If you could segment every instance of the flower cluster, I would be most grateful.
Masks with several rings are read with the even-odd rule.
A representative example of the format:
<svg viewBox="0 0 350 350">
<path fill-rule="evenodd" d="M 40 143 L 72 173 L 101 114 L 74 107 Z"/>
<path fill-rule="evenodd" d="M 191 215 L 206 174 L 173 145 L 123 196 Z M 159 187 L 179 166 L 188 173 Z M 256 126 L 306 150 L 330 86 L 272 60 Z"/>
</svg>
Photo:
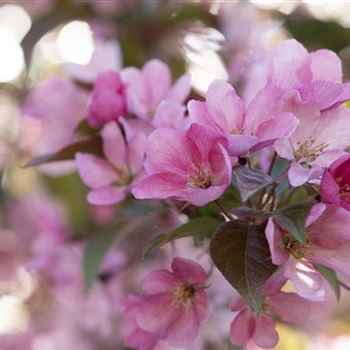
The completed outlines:
<svg viewBox="0 0 350 350">
<path fill-rule="evenodd" d="M 330 50 L 320 50 L 310 53 L 296 40 L 286 40 L 265 56 L 265 65 L 254 95 L 243 99 L 227 81 L 215 80 L 210 84 L 204 100 L 189 99 L 191 87 L 189 76 L 183 75 L 173 84 L 170 70 L 165 63 L 154 59 L 146 63 L 142 69 L 127 67 L 118 72 L 107 70 L 96 77 L 87 105 L 87 122 L 84 129 L 81 120 L 68 128 L 71 134 L 80 132 L 85 136 L 73 144 L 75 163 L 81 179 L 90 189 L 86 200 L 91 204 L 103 206 L 121 203 L 120 208 L 144 199 L 153 200 L 177 216 L 176 229 L 154 238 L 146 248 L 147 252 L 180 238 L 193 236 L 206 260 L 207 270 L 193 260 L 177 257 L 172 260 L 171 270 L 155 269 L 144 278 L 142 284 L 143 293 L 133 292 L 117 302 L 123 316 L 125 345 L 142 350 L 201 347 L 198 337 L 202 328 L 221 312 L 219 287 L 229 282 L 234 287 L 225 293 L 225 309 L 233 313 L 226 337 L 238 346 L 255 344 L 268 350 L 278 344 L 277 321 L 300 325 L 308 319 L 315 304 L 324 302 L 329 296 L 330 285 L 338 295 L 343 276 L 350 277 L 350 234 L 347 227 L 350 222 L 350 156 L 347 150 L 350 146 L 350 109 L 343 103 L 350 99 L 350 86 L 342 82 L 342 69 L 340 59 Z M 179 226 L 181 215 L 186 217 L 184 225 Z M 34 259 L 34 265 L 48 264 Z"/>
</svg>

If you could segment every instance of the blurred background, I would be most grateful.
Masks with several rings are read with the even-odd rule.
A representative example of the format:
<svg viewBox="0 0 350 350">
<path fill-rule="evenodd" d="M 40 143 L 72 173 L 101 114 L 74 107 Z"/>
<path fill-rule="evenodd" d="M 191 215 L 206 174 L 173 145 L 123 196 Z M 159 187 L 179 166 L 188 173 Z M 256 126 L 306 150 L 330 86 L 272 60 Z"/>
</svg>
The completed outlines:
<svg viewBox="0 0 350 350">
<path fill-rule="evenodd" d="M 71 142 L 70 125 L 78 123 L 86 116 L 86 101 L 97 73 L 109 69 L 119 70 L 128 66 L 140 67 L 150 58 L 159 58 L 169 65 L 175 79 L 185 72 L 191 73 L 193 96 L 202 96 L 213 79 L 229 80 L 243 96 L 249 89 L 249 74 L 258 75 L 266 50 L 288 37 L 294 37 L 309 49 L 328 48 L 335 51 L 343 60 L 344 80 L 350 79 L 350 3 L 346 1 L 316 1 L 124 0 L 17 0 L 0 2 L 0 168 L 1 172 L 0 217 L 2 234 L 0 242 L 0 349 L 66 350 L 71 349 L 123 349 L 117 317 L 110 313 L 110 307 L 97 287 L 86 297 L 81 290 L 81 242 L 86 238 L 90 239 L 98 229 L 116 230 L 110 220 L 121 215 L 122 207 L 92 207 L 85 202 L 86 190 L 70 162 L 24 169 L 23 165 L 36 156 L 52 152 Z M 277 349 L 350 350 L 350 300 L 344 292 L 342 304 L 331 303 L 324 306 L 315 319 L 305 326 L 307 333 L 280 325 L 281 341 Z M 159 216 L 146 219 L 161 232 L 163 227 L 174 224 L 171 213 L 166 216 L 159 209 Z M 64 290 L 55 282 L 55 292 L 50 289 L 52 280 L 61 282 L 70 276 L 75 280 L 74 288 Z M 126 263 L 125 258 L 118 250 L 110 259 L 113 269 Z M 143 238 L 138 237 L 139 248 L 128 249 L 128 260 L 139 256 Z M 108 297 L 117 298 L 119 285 L 116 281 L 108 286 Z M 235 349 L 230 345 L 199 345 L 198 349 Z M 47 254 L 51 248 L 63 245 L 58 258 Z M 70 304 L 66 305 L 67 299 L 57 306 L 54 299 L 69 295 Z M 40 273 L 31 273 L 28 264 L 34 264 Z M 131 238 L 136 227 L 128 227 L 126 231 Z M 67 241 L 74 242 L 74 249 L 67 249 Z M 108 272 L 100 275 L 102 282 L 108 277 Z M 136 268 L 133 272 L 136 279 L 141 273 Z M 42 238 L 48 231 L 51 239 Z M 51 271 L 45 271 L 45 266 L 51 266 Z M 81 319 L 76 323 L 77 313 Z"/>
</svg>

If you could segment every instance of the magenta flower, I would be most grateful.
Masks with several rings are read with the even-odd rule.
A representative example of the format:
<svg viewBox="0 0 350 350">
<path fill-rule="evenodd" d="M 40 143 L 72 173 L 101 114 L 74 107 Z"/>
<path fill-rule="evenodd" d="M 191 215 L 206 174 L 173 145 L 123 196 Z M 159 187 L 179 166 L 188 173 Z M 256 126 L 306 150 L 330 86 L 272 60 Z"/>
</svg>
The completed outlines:
<svg viewBox="0 0 350 350">
<path fill-rule="evenodd" d="M 348 267 L 350 263 L 350 233 L 348 229 L 350 222 L 350 213 L 340 207 L 332 205 L 326 206 L 320 203 L 314 206 L 307 220 L 306 224 L 307 242 L 304 244 L 299 243 L 293 236 L 279 227 L 271 217 L 269 220 L 266 229 L 266 235 L 270 247 L 272 262 L 276 265 L 282 265 L 284 276 L 290 280 L 293 284 L 297 293 L 304 298 L 315 301 L 325 300 L 325 289 L 324 280 L 319 271 L 315 268 L 315 264 L 320 264 L 333 269 L 337 272 L 346 276 L 350 276 Z"/>
<path fill-rule="evenodd" d="M 207 318 L 208 312 L 208 297 L 204 289 L 207 278 L 207 274 L 201 266 L 195 262 L 187 259 L 179 258 L 175 258 L 172 263 L 171 267 L 172 271 L 164 270 L 157 270 L 150 273 L 143 281 L 142 287 L 146 294 L 135 311 L 135 319 L 137 324 L 140 329 L 149 333 L 157 335 L 161 339 L 167 339 L 170 345 L 177 348 L 181 348 L 189 346 L 195 339 L 199 331 L 200 324 Z"/>
<path fill-rule="evenodd" d="M 340 206 L 350 211 L 350 155 L 347 154 L 332 163 L 330 167 L 326 169 L 324 173 L 321 181 L 320 190 L 321 197 L 323 202 Z"/>
<path fill-rule="evenodd" d="M 276 331 L 275 318 L 277 317 L 285 322 L 293 324 L 299 324 L 305 321 L 310 315 L 310 303 L 296 294 L 281 292 L 280 289 L 287 280 L 280 276 L 274 277 L 280 274 L 277 272 L 267 283 L 264 292 L 264 298 L 261 315 L 256 315 L 245 303 L 243 299 L 239 297 L 234 299 L 231 305 L 231 310 L 237 312 L 236 316 L 231 325 L 230 336 L 232 343 L 238 346 L 246 345 L 250 340 L 260 347 L 266 349 L 270 349 L 275 347 L 279 341 L 279 337 Z"/>
<path fill-rule="evenodd" d="M 171 74 L 167 65 L 159 60 L 154 59 L 145 64 L 142 70 L 132 67 L 127 68 L 122 71 L 121 76 L 127 87 L 127 96 L 128 110 L 143 120 L 148 121 L 153 118 L 155 112 L 159 104 L 164 100 L 170 100 L 180 105 L 184 102 L 190 91 L 190 79 L 188 75 L 184 75 L 177 80 L 173 86 L 171 86 Z"/>
<path fill-rule="evenodd" d="M 245 155 L 249 151 L 253 149 L 258 149 L 272 144 L 276 140 L 288 136 L 294 131 L 297 126 L 298 122 L 294 115 L 288 112 L 265 113 L 267 101 L 263 101 L 258 98 L 252 101 L 250 105 L 246 109 L 244 104 L 231 85 L 223 81 L 215 80 L 209 87 L 205 102 L 191 100 L 188 105 L 189 114 L 193 121 L 207 126 L 227 137 L 228 143 L 228 150 L 231 156 Z"/>
<path fill-rule="evenodd" d="M 132 192 L 135 197 L 141 199 L 164 199 L 168 198 L 187 201 L 198 206 L 202 206 L 218 198 L 226 189 L 229 185 L 231 180 L 231 161 L 223 145 L 225 139 L 211 130 L 198 124 L 193 124 L 186 132 L 167 128 L 160 128 L 152 132 L 148 139 L 146 150 L 146 156 L 145 167 L 149 175 L 133 188 Z"/>
<path fill-rule="evenodd" d="M 94 85 L 94 89 L 91 96 L 88 108 L 88 122 L 93 126 L 98 127 L 102 126 L 111 121 L 118 121 L 126 112 L 126 98 L 124 85 L 121 80 L 118 73 L 110 70 L 99 74 L 96 79 Z"/>
<path fill-rule="evenodd" d="M 115 122 L 110 122 L 104 126 L 101 132 L 103 143 L 103 148 L 106 159 L 103 159 L 94 155 L 86 153 L 76 153 L 76 162 L 79 174 L 85 184 L 92 189 L 87 198 L 89 203 L 99 205 L 108 205 L 120 202 L 125 198 L 128 192 L 134 184 L 138 181 L 142 167 L 146 138 L 142 132 L 136 133 L 129 138 L 126 142 L 118 126 Z"/>
</svg>

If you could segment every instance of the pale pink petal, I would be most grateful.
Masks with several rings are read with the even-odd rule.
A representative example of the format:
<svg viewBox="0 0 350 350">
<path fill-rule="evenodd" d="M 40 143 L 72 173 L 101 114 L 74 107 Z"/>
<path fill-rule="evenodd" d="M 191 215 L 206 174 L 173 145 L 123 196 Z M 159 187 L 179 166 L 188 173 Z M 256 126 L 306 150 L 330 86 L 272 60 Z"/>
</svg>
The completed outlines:
<svg viewBox="0 0 350 350">
<path fill-rule="evenodd" d="M 127 156 L 130 169 L 133 175 L 134 174 L 138 174 L 141 169 L 142 169 L 143 163 L 145 156 L 145 152 L 147 139 L 146 135 L 142 132 L 138 132 L 128 141 L 127 152 Z"/>
<path fill-rule="evenodd" d="M 295 130 L 299 123 L 297 118 L 291 113 L 287 112 L 283 112 L 268 120 L 260 124 L 256 132 L 256 136 L 262 141 L 271 141 L 271 143 L 276 140 L 288 136 Z"/>
<path fill-rule="evenodd" d="M 297 87 L 301 84 L 311 80 L 311 72 L 307 70 L 305 66 L 308 56 L 308 52 L 300 43 L 293 39 L 282 41 L 282 43 L 273 51 L 272 68 L 271 72 L 269 75 L 269 82 L 284 90 L 291 89 Z"/>
<path fill-rule="evenodd" d="M 90 204 L 99 205 L 110 205 L 118 203 L 125 199 L 126 195 L 126 189 L 123 187 L 109 186 L 105 186 L 107 187 L 102 187 L 95 189 L 88 193 L 87 200 Z"/>
<path fill-rule="evenodd" d="M 289 169 L 288 173 L 288 177 L 291 185 L 295 187 L 298 187 L 311 180 L 319 178 L 322 174 L 323 173 L 323 169 L 322 168 L 318 166 L 314 166 L 310 168 L 301 166 L 299 163 L 292 163 L 292 164 Z"/>
<path fill-rule="evenodd" d="M 189 303 L 180 308 L 181 312 L 178 318 L 174 322 L 168 330 L 167 339 L 170 345 L 176 348 L 183 348 L 187 347 L 193 343 L 198 334 L 199 328 L 199 322 L 196 316 L 194 308 Z"/>
<path fill-rule="evenodd" d="M 153 271 L 146 276 L 142 282 L 142 288 L 146 293 L 151 294 L 157 294 L 165 292 L 174 289 L 181 284 L 181 279 L 172 273 L 166 270 L 157 270 Z"/>
<path fill-rule="evenodd" d="M 209 114 L 220 127 L 228 133 L 234 130 L 240 130 L 244 127 L 245 113 L 245 108 L 243 103 L 232 86 L 225 81 L 215 80 L 209 87 L 206 98 L 206 104 Z"/>
<path fill-rule="evenodd" d="M 279 341 L 279 337 L 277 332 L 275 328 L 276 327 L 271 317 L 262 315 L 256 319 L 256 324 L 254 333 L 252 338 L 255 343 L 260 347 L 267 349 L 271 349 L 275 347 Z"/>
<path fill-rule="evenodd" d="M 182 130 L 185 126 L 185 107 L 177 102 L 172 100 L 165 100 L 160 103 L 157 109 L 153 118 L 152 123 L 157 128 L 161 127 L 165 127 L 177 129 Z"/>
<path fill-rule="evenodd" d="M 319 264 L 324 265 L 333 269 L 337 272 L 346 276 L 350 276 L 350 268 L 349 270 L 350 262 L 350 243 L 338 247 L 335 249 L 329 249 L 319 248 L 315 246 L 309 248 L 307 253 L 308 259 L 314 263 L 318 263 Z"/>
<path fill-rule="evenodd" d="M 189 259 L 187 259 L 176 257 L 173 261 L 171 267 L 175 275 L 182 279 L 192 283 L 202 285 L 206 282 L 207 274 L 201 265 Z"/>
<path fill-rule="evenodd" d="M 132 194 L 139 199 L 163 199 L 170 198 L 182 200 L 186 198 L 186 194 L 187 184 L 186 179 L 175 174 L 171 173 L 157 173 L 159 174 L 152 175 L 142 180 L 135 185 L 132 190 Z"/>
<path fill-rule="evenodd" d="M 169 128 L 159 128 L 151 133 L 148 139 L 146 150 L 147 157 L 146 158 L 145 167 L 150 173 L 163 172 L 168 172 L 182 174 L 187 173 L 187 170 L 191 167 L 193 163 L 191 155 L 191 145 L 184 132 L 182 132 Z"/>
<path fill-rule="evenodd" d="M 195 311 L 197 320 L 200 322 L 204 321 L 208 316 L 209 310 L 209 299 L 207 294 L 204 289 L 200 289 L 196 291 L 196 295 L 194 303 L 193 302 L 193 307 Z"/>
<path fill-rule="evenodd" d="M 343 94 L 344 90 L 342 84 L 336 82 L 323 80 L 321 81 L 314 81 L 307 85 L 303 85 L 299 90 L 301 98 L 303 103 L 310 102 L 308 101 L 316 102 L 320 110 L 324 110 L 333 106 L 336 104 L 343 102 L 347 100 L 346 95 Z"/>
<path fill-rule="evenodd" d="M 190 100 L 187 105 L 188 110 L 191 121 L 211 128 L 219 133 L 225 134 L 227 132 L 221 125 L 217 124 L 215 120 L 210 115 L 205 102 L 198 101 L 194 100 Z"/>
<path fill-rule="evenodd" d="M 284 274 L 293 284 L 297 294 L 304 298 L 308 299 L 312 301 L 321 301 L 325 299 L 325 292 L 324 281 L 322 275 L 307 261 L 305 259 L 297 260 L 291 257 L 284 267 Z"/>
<path fill-rule="evenodd" d="M 214 200 L 218 199 L 225 191 L 230 183 L 227 183 L 220 186 L 211 185 L 210 187 L 206 189 L 196 188 L 189 188 L 186 193 L 185 197 L 187 201 L 197 206 L 203 206 Z"/>
<path fill-rule="evenodd" d="M 245 345 L 253 335 L 255 330 L 255 320 L 251 312 L 247 309 L 242 310 L 235 318 L 231 324 L 230 331 L 230 336 L 232 343 L 239 346 Z"/>
<path fill-rule="evenodd" d="M 307 320 L 310 316 L 311 309 L 310 302 L 306 300 L 298 295 L 294 293 L 288 293 L 280 292 L 270 297 L 269 304 L 272 312 L 281 318 L 283 321 L 298 324 L 305 322 L 307 322 Z"/>
<path fill-rule="evenodd" d="M 336 205 L 327 205 L 326 209 L 319 218 L 319 219 L 312 224 L 307 228 L 307 233 L 312 243 L 316 244 L 324 248 L 336 248 L 350 241 L 350 213 L 345 209 Z"/>
<path fill-rule="evenodd" d="M 317 203 L 312 207 L 308 216 L 306 220 L 305 225 L 307 227 L 311 225 L 316 221 L 317 221 L 322 214 L 323 214 L 327 207 L 325 204 L 321 203 Z M 308 234 L 310 234 L 309 232 Z"/>
<path fill-rule="evenodd" d="M 160 337 L 164 337 L 168 332 L 174 321 L 178 319 L 181 315 L 182 309 L 173 305 L 173 297 L 172 293 L 163 293 L 146 297 L 144 301 L 138 307 L 135 319 L 139 327 L 144 330 L 149 332 L 156 333 Z"/>
<path fill-rule="evenodd" d="M 171 80 L 171 76 L 170 71 L 167 65 L 163 62 L 157 59 L 153 59 L 145 64 L 142 70 L 143 75 L 147 85 L 148 91 L 151 97 L 151 101 L 152 106 L 157 105 L 161 100 L 165 98 L 170 88 Z"/>
<path fill-rule="evenodd" d="M 285 284 L 287 282 L 287 278 L 284 275 L 283 268 L 278 268 L 273 274 L 266 282 L 264 286 L 264 294 L 270 296 L 275 294 L 278 293 Z"/>
<path fill-rule="evenodd" d="M 91 188 L 95 189 L 112 184 L 117 180 L 116 172 L 114 170 L 107 161 L 91 154 L 83 153 L 77 153 L 75 157 L 78 171 L 81 178 L 84 183 Z"/>
<path fill-rule="evenodd" d="M 313 81 L 320 80 L 331 80 L 339 82 L 343 81 L 342 80 L 342 66 L 341 61 L 337 55 L 332 51 L 326 49 L 322 49 L 314 52 L 310 53 L 311 63 L 312 79 Z"/>
<path fill-rule="evenodd" d="M 280 265 L 288 260 L 289 254 L 288 252 L 283 250 L 283 234 L 279 226 L 275 223 L 273 218 L 269 218 L 266 228 L 265 232 L 268 242 L 271 254 L 272 263 L 276 265 Z"/>
<path fill-rule="evenodd" d="M 235 135 L 233 134 L 228 136 L 228 141 L 229 143 L 227 149 L 231 157 L 232 156 L 242 156 L 247 154 L 259 141 L 257 137 L 256 136 L 248 135 Z"/>
<path fill-rule="evenodd" d="M 189 74 L 184 74 L 175 82 L 173 86 L 170 90 L 167 95 L 167 99 L 173 100 L 174 101 L 180 103 L 180 104 L 184 102 L 188 96 L 191 90 L 191 78 Z"/>
<path fill-rule="evenodd" d="M 105 125 L 101 132 L 102 137 L 103 141 L 103 149 L 106 157 L 111 164 L 117 168 L 122 169 L 126 167 L 126 147 L 124 138 L 118 126 L 115 122 L 110 122 Z"/>
</svg>

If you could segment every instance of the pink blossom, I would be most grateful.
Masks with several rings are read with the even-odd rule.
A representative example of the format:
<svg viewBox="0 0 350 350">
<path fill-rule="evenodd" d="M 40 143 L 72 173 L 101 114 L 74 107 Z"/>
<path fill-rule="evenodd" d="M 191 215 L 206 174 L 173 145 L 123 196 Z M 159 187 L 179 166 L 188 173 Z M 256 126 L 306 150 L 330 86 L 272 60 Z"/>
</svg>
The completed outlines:
<svg viewBox="0 0 350 350">
<path fill-rule="evenodd" d="M 333 205 L 326 206 L 320 203 L 314 206 L 307 220 L 306 225 L 307 242 L 304 244 L 299 243 L 293 236 L 279 227 L 271 217 L 269 220 L 266 229 L 266 235 L 270 247 L 272 262 L 276 265 L 282 265 L 284 276 L 290 280 L 293 284 L 297 293 L 303 297 L 315 301 L 325 300 L 325 280 L 315 266 L 317 263 L 333 269 L 337 272 L 346 276 L 350 276 L 349 270 L 347 267 L 350 262 L 350 237 L 348 226 L 350 223 L 350 213 L 343 208 Z"/>
<path fill-rule="evenodd" d="M 324 173 L 321 181 L 320 190 L 321 197 L 323 202 L 338 205 L 350 211 L 350 156 L 348 153 L 331 164 L 329 168 L 326 169 Z"/>
<path fill-rule="evenodd" d="M 171 87 L 171 73 L 167 65 L 161 61 L 156 59 L 153 59 L 145 64 L 145 66 L 140 70 L 136 68 L 132 67 L 127 68 L 122 71 L 121 76 L 127 87 L 127 98 L 128 110 L 133 113 L 139 118 L 148 121 L 153 118 L 155 112 L 159 104 L 165 100 L 170 100 L 179 105 L 183 104 L 190 91 L 190 82 L 188 74 L 181 77 Z"/>
<path fill-rule="evenodd" d="M 99 74 L 95 80 L 94 89 L 91 96 L 88 108 L 88 121 L 93 126 L 100 127 L 111 121 L 117 121 L 126 113 L 126 99 L 124 91 L 124 86 L 117 72 L 109 70 Z"/>
<path fill-rule="evenodd" d="M 171 267 L 172 271 L 164 270 L 156 270 L 151 273 L 143 280 L 142 287 L 145 293 L 141 300 L 137 303 L 137 307 L 133 311 L 133 316 L 139 330 L 147 333 L 139 334 L 139 339 L 144 337 L 148 334 L 147 339 L 150 339 L 149 334 L 154 335 L 159 339 L 167 339 L 170 345 L 176 348 L 182 348 L 191 345 L 195 339 L 199 331 L 200 324 L 207 318 L 208 312 L 208 297 L 204 289 L 207 278 L 207 274 L 199 264 L 190 260 L 181 258 L 175 258 L 172 263 Z M 139 349 L 148 349 L 148 347 L 139 346 Z"/>
<path fill-rule="evenodd" d="M 124 199 L 131 188 L 138 180 L 142 166 L 144 156 L 145 136 L 141 131 L 132 135 L 126 142 L 118 126 L 115 122 L 110 122 L 104 126 L 101 132 L 103 143 L 103 149 L 106 159 L 101 158 L 91 154 L 85 153 L 76 153 L 76 159 L 77 167 L 81 178 L 86 185 L 92 189 L 87 198 L 89 203 L 97 205 L 108 205 L 120 202 Z"/>
<path fill-rule="evenodd" d="M 293 114 L 288 112 L 265 113 L 267 101 L 253 100 L 250 105 L 246 108 L 244 103 L 236 93 L 233 87 L 224 81 L 215 80 L 209 87 L 205 102 L 191 100 L 188 105 L 189 114 L 193 121 L 207 126 L 227 137 L 228 143 L 228 150 L 231 156 L 245 155 L 249 150 L 256 149 L 270 145 L 276 140 L 288 136 L 294 131 L 297 126 L 297 120 Z"/>
<path fill-rule="evenodd" d="M 202 206 L 218 198 L 226 189 L 229 185 L 231 180 L 231 161 L 225 149 L 221 144 L 225 139 L 211 130 L 198 124 L 193 124 L 186 132 L 167 128 L 160 128 L 152 132 L 148 139 L 146 150 L 146 156 L 145 167 L 149 175 L 132 189 L 132 193 L 136 198 L 145 199 L 149 198 L 158 199 L 164 199 L 169 198 L 187 201 L 195 205 Z"/>
<path fill-rule="evenodd" d="M 277 273 L 272 276 L 265 286 L 262 310 L 259 315 L 255 314 L 242 298 L 238 297 L 234 298 L 231 304 L 231 310 L 239 313 L 237 313 L 231 325 L 230 333 L 231 341 L 236 345 L 240 346 L 245 345 L 251 340 L 260 347 L 266 349 L 274 348 L 277 344 L 279 339 L 274 319 L 277 317 L 285 322 L 295 324 L 299 324 L 307 319 L 310 314 L 310 303 L 294 293 L 289 293 L 281 292 L 280 289 L 286 280 Z"/>
</svg>

